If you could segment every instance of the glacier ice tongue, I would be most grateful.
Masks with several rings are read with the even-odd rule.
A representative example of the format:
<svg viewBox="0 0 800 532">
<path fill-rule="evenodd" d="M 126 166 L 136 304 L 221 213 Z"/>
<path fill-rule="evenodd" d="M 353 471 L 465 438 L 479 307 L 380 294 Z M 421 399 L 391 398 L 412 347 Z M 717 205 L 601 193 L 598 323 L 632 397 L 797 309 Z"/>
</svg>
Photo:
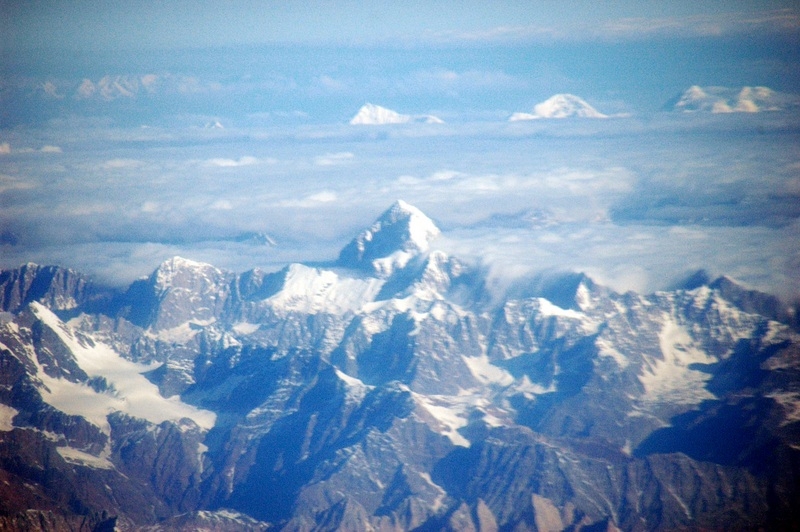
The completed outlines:
<svg viewBox="0 0 800 532">
<path fill-rule="evenodd" d="M 159 393 L 157 386 L 152 383 L 142 374 L 153 368 L 126 360 L 105 343 L 95 342 L 84 345 L 54 313 L 39 303 L 32 303 L 30 308 L 34 315 L 47 327 L 52 330 L 69 349 L 79 366 L 91 377 L 102 377 L 115 389 L 113 394 L 99 393 L 84 383 L 76 383 L 63 379 L 50 377 L 40 368 L 37 376 L 44 385 L 41 390 L 42 398 L 57 409 L 69 414 L 82 416 L 106 432 L 110 430 L 106 417 L 111 411 L 118 410 L 157 424 L 166 420 L 177 421 L 183 418 L 191 419 L 204 429 L 211 429 L 216 421 L 216 414 L 182 402 L 178 396 L 166 398 Z"/>
</svg>

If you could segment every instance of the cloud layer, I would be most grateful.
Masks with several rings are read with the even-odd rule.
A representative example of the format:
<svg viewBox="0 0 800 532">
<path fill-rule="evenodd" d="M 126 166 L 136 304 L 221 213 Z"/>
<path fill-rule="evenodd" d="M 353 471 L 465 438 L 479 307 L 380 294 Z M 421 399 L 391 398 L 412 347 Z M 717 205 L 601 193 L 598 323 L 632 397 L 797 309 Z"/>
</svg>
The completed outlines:
<svg viewBox="0 0 800 532">
<path fill-rule="evenodd" d="M 510 40 L 548 42 L 556 40 L 591 41 L 606 39 L 640 39 L 669 36 L 698 37 L 763 33 L 797 32 L 800 22 L 794 3 L 784 0 L 757 3 L 741 1 L 676 3 L 601 3 L 578 0 L 558 3 L 477 2 L 472 0 L 455 4 L 414 1 L 400 3 L 377 0 L 365 2 L 320 2 L 311 11 L 298 2 L 263 3 L 250 0 L 237 0 L 224 3 L 176 1 L 166 3 L 147 0 L 133 5 L 76 0 L 66 11 L 57 4 L 43 2 L 3 5 L 5 46 L 44 49 L 55 47 L 84 50 L 131 50 L 288 43 L 348 43 L 371 44 L 391 42 L 412 43 L 496 43 Z"/>
<path fill-rule="evenodd" d="M 277 268 L 288 262 L 330 260 L 346 242 L 398 198 L 422 208 L 444 231 L 438 247 L 489 266 L 499 284 L 514 276 L 552 270 L 581 270 L 618 289 L 654 290 L 665 287 L 695 268 L 734 276 L 750 285 L 790 298 L 800 293 L 800 251 L 790 243 L 800 241 L 800 159 L 795 126 L 771 115 L 676 115 L 643 120 L 622 118 L 611 121 L 548 121 L 392 126 L 361 129 L 349 125 L 210 130 L 199 128 L 120 128 L 82 122 L 7 133 L 0 175 L 1 267 L 13 267 L 27 261 L 62 264 L 93 273 L 104 282 L 123 284 L 152 270 L 163 259 L 178 254 L 241 272 L 252 267 Z"/>
</svg>

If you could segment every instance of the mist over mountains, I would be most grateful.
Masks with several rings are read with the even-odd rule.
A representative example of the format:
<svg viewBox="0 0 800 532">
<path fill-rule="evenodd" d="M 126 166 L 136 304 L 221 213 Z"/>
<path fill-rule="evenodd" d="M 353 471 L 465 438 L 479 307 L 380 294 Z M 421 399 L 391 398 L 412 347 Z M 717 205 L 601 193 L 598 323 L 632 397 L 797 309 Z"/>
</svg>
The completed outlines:
<svg viewBox="0 0 800 532">
<path fill-rule="evenodd" d="M 505 116 L 493 122 L 350 126 L 346 114 L 340 124 L 244 127 L 228 120 L 191 120 L 192 126 L 131 127 L 77 117 L 42 128 L 4 130 L 0 184 L 6 207 L 0 213 L 1 265 L 9 269 L 26 262 L 63 265 L 95 275 L 105 284 L 126 285 L 171 256 L 181 255 L 240 271 L 255 267 L 278 269 L 289 262 L 325 260 L 338 252 L 361 222 L 361 212 L 374 214 L 400 196 L 435 214 L 451 252 L 483 261 L 499 279 L 544 270 L 585 271 L 616 290 L 656 291 L 697 269 L 732 275 L 748 285 L 791 301 L 800 293 L 797 248 L 785 244 L 798 240 L 797 134 L 789 113 L 662 113 L 652 117 L 507 121 Z M 519 213 L 537 213 L 531 222 Z"/>
<path fill-rule="evenodd" d="M 730 113 L 739 112 L 750 113 L 791 111 L 797 108 L 800 103 L 800 99 L 796 96 L 778 93 L 767 87 L 743 87 L 739 89 L 732 89 L 724 87 L 700 87 L 695 85 L 686 90 L 678 97 L 668 103 L 666 107 L 672 110 L 684 112 L 693 112 Z"/>
</svg>

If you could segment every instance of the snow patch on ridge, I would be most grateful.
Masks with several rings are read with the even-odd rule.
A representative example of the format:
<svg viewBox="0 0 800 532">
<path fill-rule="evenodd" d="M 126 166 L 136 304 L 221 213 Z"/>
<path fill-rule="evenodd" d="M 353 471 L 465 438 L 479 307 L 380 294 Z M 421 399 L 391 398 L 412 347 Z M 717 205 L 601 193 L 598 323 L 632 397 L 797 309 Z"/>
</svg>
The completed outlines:
<svg viewBox="0 0 800 532">
<path fill-rule="evenodd" d="M 547 388 L 539 384 L 532 382 L 527 375 L 523 375 L 523 377 L 517 382 L 513 388 L 516 391 L 523 394 L 527 399 L 532 399 L 536 396 L 557 391 L 555 380 L 553 380 Z"/>
<path fill-rule="evenodd" d="M 233 331 L 240 335 L 249 335 L 255 332 L 260 328 L 260 324 L 256 324 L 247 322 L 238 322 L 231 327 Z"/>
<path fill-rule="evenodd" d="M 491 363 L 485 354 L 478 357 L 462 356 L 462 358 L 475 379 L 484 385 L 495 384 L 502 386 L 509 386 L 513 384 L 515 379 L 509 372 Z"/>
<path fill-rule="evenodd" d="M 767 397 L 771 398 L 777 402 L 784 409 L 784 419 L 781 423 L 781 426 L 800 421 L 800 393 L 794 392 L 777 392 L 767 395 Z"/>
<path fill-rule="evenodd" d="M 645 390 L 644 400 L 651 403 L 698 404 L 704 400 L 716 397 L 704 387 L 711 375 L 689 367 L 693 364 L 710 364 L 717 361 L 697 347 L 686 329 L 679 324 L 672 318 L 668 316 L 659 334 L 659 345 L 663 358 L 645 359 L 645 365 L 639 379 Z"/>
<path fill-rule="evenodd" d="M 141 375 L 157 366 L 134 363 L 123 358 L 108 345 L 96 341 L 91 345 L 85 345 L 72 334 L 66 325 L 47 308 L 37 303 L 32 303 L 30 307 L 33 313 L 60 338 L 73 354 L 78 365 L 91 377 L 104 377 L 110 388 L 109 392 L 99 393 L 87 385 L 48 376 L 42 368 L 38 367 L 38 377 L 44 386 L 39 390 L 44 401 L 67 414 L 82 416 L 108 433 L 110 429 L 106 417 L 110 412 L 119 411 L 157 424 L 165 421 L 176 421 L 187 417 L 204 429 L 212 429 L 217 418 L 213 412 L 202 410 L 182 402 L 178 396 L 163 398 L 156 385 Z M 36 357 L 31 357 L 37 365 Z"/>
<path fill-rule="evenodd" d="M 425 410 L 438 423 L 438 428 L 437 432 L 449 438 L 454 445 L 465 447 L 470 447 L 470 442 L 458 432 L 458 429 L 466 426 L 468 422 L 465 404 L 455 404 L 451 401 L 458 398 L 444 396 L 424 395 L 412 392 L 415 403 Z"/>
<path fill-rule="evenodd" d="M 541 314 L 545 316 L 551 316 L 564 317 L 579 320 L 585 319 L 587 317 L 583 313 L 570 309 L 564 309 L 557 306 L 545 298 L 536 298 L 538 303 L 538 309 Z"/>
<path fill-rule="evenodd" d="M 13 419 L 19 412 L 12 407 L 0 403 L 0 432 L 5 432 L 13 430 Z M 6 349 L 1 343 L 0 347 Z"/>
<path fill-rule="evenodd" d="M 626 368 L 629 364 L 629 361 L 626 356 L 621 353 L 614 347 L 612 342 L 608 339 L 601 336 L 595 340 L 595 346 L 597 347 L 599 355 L 613 359 L 620 369 Z"/>
<path fill-rule="evenodd" d="M 200 328 L 209 326 L 217 320 L 212 319 L 206 320 L 193 320 L 185 322 L 177 326 L 167 329 L 160 330 L 155 333 L 149 332 L 145 333 L 149 336 L 168 343 L 185 344 L 189 343 L 199 332 Z"/>
<path fill-rule="evenodd" d="M 359 403 L 363 400 L 367 393 L 375 387 L 364 384 L 361 380 L 346 374 L 337 368 L 334 369 L 337 376 L 347 387 L 346 395 L 348 399 L 354 402 Z"/>
<path fill-rule="evenodd" d="M 73 464 L 80 465 L 97 469 L 115 469 L 115 466 L 106 458 L 102 456 L 95 456 L 90 454 L 68 446 L 60 446 L 55 448 L 59 454 L 66 461 Z"/>
<path fill-rule="evenodd" d="M 288 267 L 283 289 L 267 300 L 274 308 L 289 311 L 316 314 L 320 313 L 343 314 L 348 311 L 357 312 L 367 303 L 374 300 L 383 284 L 383 280 L 372 278 L 365 279 L 341 277 L 332 271 L 318 269 L 298 264 L 294 264 Z"/>
</svg>

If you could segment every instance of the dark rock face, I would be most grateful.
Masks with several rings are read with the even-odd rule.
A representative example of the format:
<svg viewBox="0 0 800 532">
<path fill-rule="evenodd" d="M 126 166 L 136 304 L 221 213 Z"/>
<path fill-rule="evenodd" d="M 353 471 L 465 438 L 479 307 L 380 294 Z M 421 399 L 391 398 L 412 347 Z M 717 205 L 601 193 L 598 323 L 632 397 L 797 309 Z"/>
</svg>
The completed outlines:
<svg viewBox="0 0 800 532">
<path fill-rule="evenodd" d="M 112 469 L 77 467 L 65 459 L 58 451 L 63 442 L 52 440 L 48 434 L 29 429 L 16 429 L 0 433 L 0 463 L 6 483 L 1 486 L 3 504 L 2 516 L 13 530 L 13 522 L 21 526 L 26 522 L 21 515 L 28 514 L 24 519 L 30 520 L 32 529 L 37 529 L 30 509 L 42 513 L 36 518 L 47 524 L 40 525 L 42 530 L 62 530 L 62 523 L 78 523 L 82 521 L 95 524 L 85 529 L 91 530 L 101 522 L 110 518 L 100 519 L 96 516 L 123 515 L 125 520 L 132 522 L 146 522 L 167 513 L 163 505 L 148 489 L 121 476 Z"/>
<path fill-rule="evenodd" d="M 87 279 L 74 271 L 54 266 L 40 266 L 33 264 L 28 264 L 14 270 L 7 270 L 0 272 L 0 310 L 8 312 L 16 312 L 32 301 L 39 301 L 54 310 L 70 310 L 86 302 L 87 298 L 90 293 L 90 287 Z"/>
<path fill-rule="evenodd" d="M 0 274 L 4 314 L 0 324 L 0 529 L 17 530 L 413 530 L 587 530 L 794 529 L 800 523 L 800 338 L 782 319 L 777 300 L 742 288 L 726 277 L 649 295 L 615 293 L 578 274 L 535 280 L 490 298 L 482 272 L 426 247 L 436 228 L 409 206 L 397 204 L 349 247 L 362 251 L 356 271 L 292 265 L 277 273 L 254 271 L 236 275 L 184 259 L 172 259 L 124 292 L 98 300 L 87 293 L 87 280 L 74 272 L 30 265 Z"/>
<path fill-rule="evenodd" d="M 0 530 L 16 531 L 21 530 L 34 530 L 38 531 L 57 530 L 73 530 L 97 532 L 111 532 L 117 529 L 117 518 L 108 516 L 106 512 L 93 513 L 85 516 L 79 516 L 55 511 L 27 510 L 10 516 L 0 516 Z"/>
</svg>

